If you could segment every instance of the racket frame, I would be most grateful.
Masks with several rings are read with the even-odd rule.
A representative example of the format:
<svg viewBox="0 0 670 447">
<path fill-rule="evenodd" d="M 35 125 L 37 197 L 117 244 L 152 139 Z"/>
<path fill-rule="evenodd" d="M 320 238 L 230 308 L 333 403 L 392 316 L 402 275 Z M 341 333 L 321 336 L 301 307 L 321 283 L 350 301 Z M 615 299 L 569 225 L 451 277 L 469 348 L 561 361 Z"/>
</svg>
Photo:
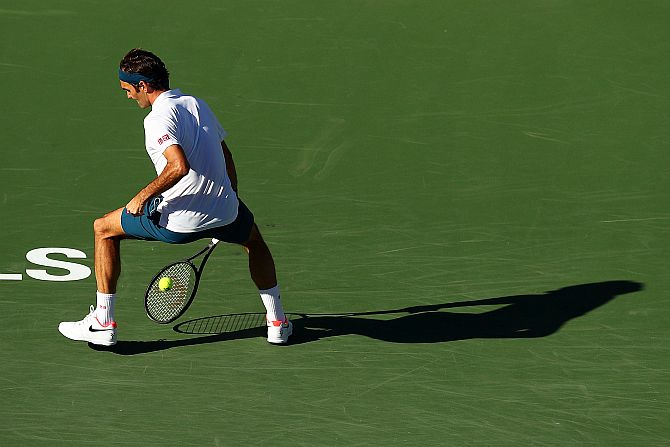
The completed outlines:
<svg viewBox="0 0 670 447">
<path fill-rule="evenodd" d="M 207 246 L 188 258 L 173 262 L 163 267 L 152 279 L 149 283 L 145 292 L 144 301 L 145 312 L 148 318 L 157 323 L 162 324 L 168 324 L 176 320 L 180 317 L 187 311 L 194 299 L 198 290 L 201 274 L 208 259 L 219 242 L 218 239 L 213 238 Z M 175 265 L 184 263 L 189 264 L 195 274 L 194 285 L 190 295 L 181 309 L 177 314 L 168 320 L 160 320 L 151 315 L 148 304 L 148 297 L 151 290 L 155 283 L 161 279 L 166 271 Z M 198 268 L 192 261 L 204 253 L 204 256 Z"/>
</svg>

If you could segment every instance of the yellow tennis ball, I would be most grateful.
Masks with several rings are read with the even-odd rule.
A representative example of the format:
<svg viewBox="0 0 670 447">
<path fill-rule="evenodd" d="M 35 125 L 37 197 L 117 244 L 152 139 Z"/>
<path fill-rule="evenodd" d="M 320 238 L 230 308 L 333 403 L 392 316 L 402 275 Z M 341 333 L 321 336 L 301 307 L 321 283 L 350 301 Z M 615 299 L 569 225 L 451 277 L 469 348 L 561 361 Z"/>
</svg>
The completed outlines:
<svg viewBox="0 0 670 447">
<path fill-rule="evenodd" d="M 166 276 L 161 278 L 158 285 L 160 290 L 162 291 L 166 291 L 172 288 L 173 284 L 173 282 L 172 278 Z"/>
</svg>

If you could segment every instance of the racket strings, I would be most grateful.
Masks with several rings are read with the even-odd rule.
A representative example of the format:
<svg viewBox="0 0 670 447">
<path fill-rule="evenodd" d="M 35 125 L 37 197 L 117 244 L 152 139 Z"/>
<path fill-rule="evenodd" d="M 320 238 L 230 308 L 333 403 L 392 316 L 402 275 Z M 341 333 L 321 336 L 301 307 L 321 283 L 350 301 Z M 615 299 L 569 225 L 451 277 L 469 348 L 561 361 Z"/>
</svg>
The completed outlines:
<svg viewBox="0 0 670 447">
<path fill-rule="evenodd" d="M 146 302 L 147 312 L 157 321 L 170 321 L 178 316 L 187 304 L 192 293 L 196 282 L 194 267 L 190 263 L 184 262 L 180 262 L 167 267 L 163 272 L 156 277 L 148 290 Z M 159 282 L 162 277 L 167 277 L 171 278 L 173 282 L 172 287 L 164 291 L 160 289 Z"/>
</svg>

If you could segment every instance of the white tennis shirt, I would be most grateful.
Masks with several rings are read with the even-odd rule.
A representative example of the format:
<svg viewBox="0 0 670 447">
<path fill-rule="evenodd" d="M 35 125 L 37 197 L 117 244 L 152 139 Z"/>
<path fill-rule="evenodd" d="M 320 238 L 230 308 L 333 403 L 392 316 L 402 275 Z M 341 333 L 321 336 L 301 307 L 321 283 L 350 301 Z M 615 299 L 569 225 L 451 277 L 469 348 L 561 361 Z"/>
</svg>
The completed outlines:
<svg viewBox="0 0 670 447">
<path fill-rule="evenodd" d="M 183 94 L 178 88 L 162 93 L 153 103 L 151 111 L 144 120 L 146 150 L 154 165 L 158 176 L 168 163 L 163 153 L 171 145 L 178 144 L 182 147 L 190 166 L 189 173 L 175 185 L 163 193 L 163 201 L 158 208 L 161 213 L 160 225 L 172 231 L 183 233 L 194 232 L 231 223 L 237 218 L 238 198 L 232 187 L 228 175 L 221 145 L 226 133 L 207 104 L 200 99 Z"/>
</svg>

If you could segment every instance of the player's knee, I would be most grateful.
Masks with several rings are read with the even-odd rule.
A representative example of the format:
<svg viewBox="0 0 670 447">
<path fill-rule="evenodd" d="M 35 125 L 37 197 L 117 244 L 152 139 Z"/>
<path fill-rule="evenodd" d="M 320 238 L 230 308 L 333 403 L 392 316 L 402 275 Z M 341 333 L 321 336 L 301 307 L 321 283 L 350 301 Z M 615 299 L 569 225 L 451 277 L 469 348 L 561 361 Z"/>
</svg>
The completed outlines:
<svg viewBox="0 0 670 447">
<path fill-rule="evenodd" d="M 93 224 L 93 228 L 95 236 L 100 238 L 100 237 L 104 238 L 106 237 L 113 236 L 112 227 L 109 221 L 109 215 L 96 219 Z"/>
<path fill-rule="evenodd" d="M 247 250 L 247 251 L 254 250 L 262 249 L 265 245 L 265 243 L 261 236 L 259 232 L 254 228 L 251 233 L 247 241 L 242 244 Z"/>
<path fill-rule="evenodd" d="M 94 234 L 96 238 L 107 238 L 124 236 L 125 234 L 122 227 L 121 220 L 121 209 L 113 211 L 97 219 L 93 223 Z"/>
<path fill-rule="evenodd" d="M 95 235 L 99 237 L 103 236 L 105 231 L 106 226 L 104 217 L 102 218 L 97 218 L 93 223 L 93 230 Z"/>
<path fill-rule="evenodd" d="M 264 244 L 264 241 L 256 224 L 254 223 L 251 230 L 247 241 L 244 245 L 247 246 L 260 244 L 258 243 Z"/>
</svg>

